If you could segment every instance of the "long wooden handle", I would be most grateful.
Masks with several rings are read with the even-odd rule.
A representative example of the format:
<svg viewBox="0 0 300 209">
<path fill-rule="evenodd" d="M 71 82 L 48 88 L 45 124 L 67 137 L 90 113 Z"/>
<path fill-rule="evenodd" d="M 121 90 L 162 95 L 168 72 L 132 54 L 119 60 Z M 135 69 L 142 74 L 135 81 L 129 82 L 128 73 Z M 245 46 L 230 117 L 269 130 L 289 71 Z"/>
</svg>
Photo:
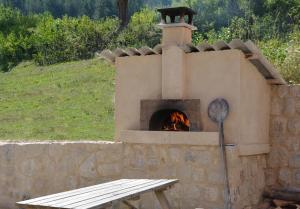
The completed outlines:
<svg viewBox="0 0 300 209">
<path fill-rule="evenodd" d="M 224 127 L 223 122 L 220 122 L 219 125 L 219 138 L 221 157 L 221 163 L 223 168 L 224 184 L 225 189 L 224 187 L 225 193 L 224 191 L 225 201 L 225 209 L 231 209 L 230 191 L 229 186 L 228 173 L 226 157 L 225 150 L 224 133 Z"/>
</svg>

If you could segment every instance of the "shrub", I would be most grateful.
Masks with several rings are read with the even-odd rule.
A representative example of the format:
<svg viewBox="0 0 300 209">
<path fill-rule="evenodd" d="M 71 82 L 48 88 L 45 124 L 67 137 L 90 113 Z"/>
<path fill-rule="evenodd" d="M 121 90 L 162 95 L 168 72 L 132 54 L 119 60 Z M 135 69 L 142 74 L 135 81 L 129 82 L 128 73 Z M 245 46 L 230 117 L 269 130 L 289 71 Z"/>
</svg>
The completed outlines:
<svg viewBox="0 0 300 209">
<path fill-rule="evenodd" d="M 152 47 L 160 43 L 161 31 L 156 25 L 159 20 L 158 15 L 156 12 L 147 8 L 145 8 L 141 10 L 142 11 L 136 13 L 132 16 L 130 21 L 128 25 L 119 35 L 117 41 L 117 46 L 128 47 L 139 47 L 147 45 Z"/>
<path fill-rule="evenodd" d="M 34 50 L 32 43 L 31 36 L 33 32 L 33 28 L 34 28 L 37 22 L 37 16 L 25 16 L 21 14 L 18 10 L 14 10 L 9 8 L 6 8 L 0 5 L 0 66 L 0 71 L 9 71 L 13 67 L 23 60 L 32 58 L 32 54 Z"/>
<path fill-rule="evenodd" d="M 299 29 L 296 29 L 290 36 L 290 41 L 288 42 L 288 46 L 286 50 L 287 54 L 281 66 L 280 70 L 287 82 L 291 83 L 292 84 L 299 84 L 300 82 L 300 33 Z"/>
<path fill-rule="evenodd" d="M 298 28 L 295 28 L 293 32 L 285 40 L 278 38 L 274 38 L 269 40 L 259 41 L 258 44 L 261 49 L 263 53 L 275 66 L 280 72 L 284 78 L 288 83 L 293 84 L 300 83 L 300 32 Z"/>
<path fill-rule="evenodd" d="M 73 18 L 65 16 L 61 19 L 55 19 L 50 15 L 44 15 L 43 17 L 37 26 L 34 36 L 34 45 L 37 51 L 37 53 L 33 56 L 36 62 L 41 65 L 47 65 L 67 61 L 91 58 L 97 50 L 101 50 L 107 47 L 110 42 L 116 34 L 116 32 L 119 27 L 119 23 L 117 19 L 113 18 L 109 18 L 97 21 L 92 21 L 89 17 L 85 16 L 78 18 Z"/>
</svg>

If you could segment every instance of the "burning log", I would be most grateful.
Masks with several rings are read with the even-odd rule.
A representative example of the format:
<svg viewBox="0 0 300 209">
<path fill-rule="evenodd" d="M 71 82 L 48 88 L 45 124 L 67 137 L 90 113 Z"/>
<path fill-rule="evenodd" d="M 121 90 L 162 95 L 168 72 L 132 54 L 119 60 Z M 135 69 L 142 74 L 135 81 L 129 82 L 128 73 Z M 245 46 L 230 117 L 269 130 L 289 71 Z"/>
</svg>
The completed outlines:
<svg viewBox="0 0 300 209">
<path fill-rule="evenodd" d="M 186 116 L 183 114 L 179 112 L 176 111 L 169 115 L 165 121 L 163 125 L 163 130 L 166 131 L 189 131 L 190 123 Z"/>
</svg>

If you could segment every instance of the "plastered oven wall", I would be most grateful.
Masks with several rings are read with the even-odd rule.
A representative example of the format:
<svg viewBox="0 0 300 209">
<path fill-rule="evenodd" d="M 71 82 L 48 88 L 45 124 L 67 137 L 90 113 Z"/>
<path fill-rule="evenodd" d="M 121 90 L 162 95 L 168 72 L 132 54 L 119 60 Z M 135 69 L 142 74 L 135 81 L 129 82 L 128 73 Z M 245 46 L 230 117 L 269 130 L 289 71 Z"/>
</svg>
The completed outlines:
<svg viewBox="0 0 300 209">
<path fill-rule="evenodd" d="M 140 100 L 145 99 L 161 99 L 162 90 L 162 72 L 161 70 L 162 66 L 161 55 L 150 55 L 146 56 L 139 56 L 122 58 L 118 58 L 116 62 L 116 77 L 115 110 L 115 137 L 117 141 L 120 141 L 120 130 L 138 130 L 140 127 Z"/>
<path fill-rule="evenodd" d="M 225 139 L 226 143 L 241 144 L 268 144 L 270 93 L 270 86 L 260 73 L 257 70 L 245 57 L 243 53 L 238 50 L 226 50 L 224 51 L 190 53 L 184 55 L 185 62 L 185 67 L 184 97 L 181 99 L 200 99 L 201 109 L 201 122 L 203 127 L 203 131 L 217 131 L 217 126 L 208 118 L 207 113 L 208 106 L 211 101 L 218 97 L 223 97 L 229 102 L 230 108 L 230 113 L 225 124 Z M 162 57 L 161 55 L 151 55 L 149 56 L 121 57 L 117 58 L 116 65 L 117 72 L 116 83 L 116 140 L 120 140 L 120 132 L 123 130 L 140 130 L 140 101 L 144 99 L 162 99 Z M 172 79 L 178 81 L 183 78 Z M 168 68 L 168 72 L 173 72 Z"/>
</svg>

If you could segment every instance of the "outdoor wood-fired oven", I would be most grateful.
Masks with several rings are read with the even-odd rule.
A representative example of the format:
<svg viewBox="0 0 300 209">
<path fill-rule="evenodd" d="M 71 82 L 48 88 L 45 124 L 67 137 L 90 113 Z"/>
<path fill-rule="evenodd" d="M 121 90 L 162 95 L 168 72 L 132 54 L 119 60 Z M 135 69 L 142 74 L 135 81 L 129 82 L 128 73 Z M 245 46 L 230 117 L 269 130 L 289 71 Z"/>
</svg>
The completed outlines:
<svg viewBox="0 0 300 209">
<path fill-rule="evenodd" d="M 217 98 L 223 98 L 228 101 L 231 111 L 224 127 L 225 131 L 225 142 L 232 144 L 245 144 L 268 143 L 268 132 L 269 124 L 268 115 L 270 103 L 270 88 L 269 83 L 281 84 L 285 83 L 281 76 L 275 71 L 270 63 L 261 54 L 258 48 L 250 41 L 233 40 L 228 44 L 223 41 L 217 42 L 214 46 L 204 43 L 197 46 L 192 44 L 192 31 L 197 29 L 192 24 L 192 18 L 195 13 L 187 7 L 161 9 L 162 21 L 158 26 L 162 29 L 162 42 L 153 48 L 145 47 L 139 49 L 131 48 L 125 50 L 117 49 L 113 52 L 106 50 L 100 54 L 116 64 L 116 89 L 115 102 L 116 140 L 122 141 L 121 132 L 129 130 L 134 131 L 205 132 L 214 132 L 219 129 L 208 117 L 207 112 L 209 103 Z M 184 15 L 189 18 L 188 24 L 185 21 Z"/>
<path fill-rule="evenodd" d="M 161 9 L 162 21 L 158 26 L 162 29 L 162 43 L 152 48 L 148 47 L 123 49 L 117 49 L 113 52 L 106 50 L 100 54 L 115 64 L 116 68 L 115 123 L 115 138 L 126 145 L 133 144 L 134 150 L 124 149 L 127 155 L 132 153 L 139 169 L 134 168 L 129 173 L 135 173 L 139 177 L 179 177 L 182 184 L 183 192 L 190 192 L 191 197 L 187 202 L 185 194 L 179 197 L 182 202 L 182 208 L 190 208 L 203 207 L 195 204 L 190 207 L 184 207 L 194 201 L 204 198 L 201 204 L 206 204 L 209 197 L 213 198 L 209 204 L 208 209 L 224 207 L 217 204 L 218 196 L 221 203 L 225 194 L 221 185 L 219 196 L 215 184 L 222 184 L 222 172 L 227 174 L 226 169 L 219 170 L 218 163 L 225 162 L 225 158 L 221 159 L 217 149 L 221 147 L 228 154 L 230 190 L 234 204 L 233 209 L 246 208 L 243 199 L 249 198 L 248 191 L 259 195 L 260 189 L 264 186 L 264 182 L 256 181 L 256 176 L 247 179 L 243 176 L 257 172 L 257 162 L 264 161 L 264 155 L 270 151 L 269 140 L 270 84 L 284 84 L 285 82 L 254 44 L 250 41 L 233 40 L 229 43 L 220 41 L 213 45 L 205 43 L 196 46 L 192 44 L 192 31 L 196 29 L 192 24 L 192 18 L 195 13 L 189 8 L 182 7 Z M 226 117 L 230 106 L 230 111 L 225 123 L 215 123 L 208 116 L 208 109 L 212 101 L 226 101 Z M 144 172 L 146 160 L 152 173 Z M 145 153 L 141 149 L 145 144 L 149 145 Z M 166 159 L 174 159 L 174 164 L 170 165 Z M 196 185 L 200 186 L 201 190 L 190 189 Z M 153 164 L 159 164 L 160 169 L 153 168 Z M 201 178 L 207 171 L 207 177 L 205 181 Z M 162 149 L 167 149 L 159 154 L 153 154 Z M 219 128 L 224 131 L 224 135 L 218 132 Z M 252 183 L 256 189 L 249 189 Z M 144 154 L 150 157 L 144 160 Z M 256 161 L 252 156 L 259 156 Z M 225 100 L 215 100 L 221 97 Z M 199 164 L 204 167 L 198 169 Z M 252 168 L 256 169 L 250 172 Z"/>
</svg>

